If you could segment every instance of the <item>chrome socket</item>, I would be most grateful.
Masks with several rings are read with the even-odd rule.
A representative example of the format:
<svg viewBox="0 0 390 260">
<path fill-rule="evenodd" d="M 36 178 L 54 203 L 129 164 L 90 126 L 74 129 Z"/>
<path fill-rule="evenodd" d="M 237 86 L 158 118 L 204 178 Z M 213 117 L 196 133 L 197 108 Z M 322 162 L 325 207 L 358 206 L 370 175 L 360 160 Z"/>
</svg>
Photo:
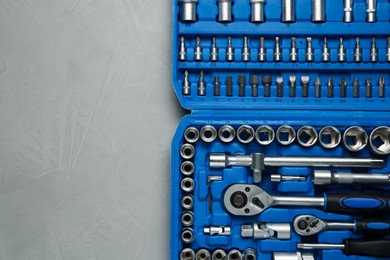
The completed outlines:
<svg viewBox="0 0 390 260">
<path fill-rule="evenodd" d="M 251 248 L 247 248 L 246 251 L 245 249 L 242 255 L 242 259 L 245 260 L 257 260 L 257 251 L 255 249 Z"/>
<path fill-rule="evenodd" d="M 181 238 L 183 242 L 188 244 L 194 241 L 194 233 L 192 228 L 186 227 L 184 228 L 183 229 L 181 233 Z"/>
<path fill-rule="evenodd" d="M 183 226 L 187 227 L 192 226 L 194 221 L 194 217 L 193 213 L 189 211 L 185 211 L 185 213 L 184 211 L 181 217 L 181 221 L 183 225 Z"/>
<path fill-rule="evenodd" d="M 268 145 L 272 143 L 274 141 L 275 137 L 275 132 L 272 127 L 265 125 L 258 127 L 255 133 L 255 138 L 257 142 L 261 145 Z"/>
<path fill-rule="evenodd" d="M 194 205 L 194 201 L 193 196 L 189 195 L 186 195 L 182 197 L 181 202 L 181 206 L 184 208 L 182 209 L 188 210 L 192 210 Z"/>
<path fill-rule="evenodd" d="M 243 125 L 239 127 L 237 131 L 237 138 L 241 143 L 245 144 L 250 143 L 253 139 L 255 134 L 254 130 L 251 126 L 247 125 Z"/>
<path fill-rule="evenodd" d="M 282 19 L 281 19 L 283 23 L 294 23 L 296 19 L 295 18 L 295 0 L 282 0 Z"/>
<path fill-rule="evenodd" d="M 362 128 L 358 126 L 353 126 L 345 130 L 343 137 L 343 142 L 346 149 L 352 152 L 356 152 L 360 151 L 366 147 L 368 143 L 368 136 L 365 130 Z"/>
<path fill-rule="evenodd" d="M 344 0 L 344 21 L 345 23 L 349 23 L 353 22 L 354 19 L 353 14 L 353 0 Z"/>
<path fill-rule="evenodd" d="M 327 149 L 332 149 L 336 147 L 340 144 L 341 140 L 341 135 L 340 131 L 336 128 L 332 126 L 327 126 L 323 128 L 322 128 L 319 134 L 319 141 L 322 146 Z"/>
<path fill-rule="evenodd" d="M 376 15 L 377 1 L 375 0 L 366 0 L 367 8 L 367 14 L 366 21 L 369 23 L 375 23 L 376 21 Z"/>
<path fill-rule="evenodd" d="M 226 260 L 227 255 L 225 251 L 221 249 L 218 249 L 214 251 L 212 255 L 212 260 Z"/>
<path fill-rule="evenodd" d="M 295 141 L 296 137 L 296 133 L 294 129 L 290 126 L 286 125 L 282 125 L 284 126 L 279 127 L 276 132 L 276 138 L 279 143 L 280 144 L 286 146 L 291 144 Z"/>
<path fill-rule="evenodd" d="M 315 259 L 312 253 L 291 252 L 290 252 L 274 252 L 272 256 L 272 260 L 315 260 Z"/>
<path fill-rule="evenodd" d="M 193 192 L 193 191 L 195 187 L 195 183 L 193 179 L 188 177 L 187 177 L 183 179 L 182 180 L 180 186 L 181 184 L 181 190 L 182 188 L 183 192 L 189 193 Z"/>
<path fill-rule="evenodd" d="M 197 251 L 196 256 L 196 260 L 209 260 L 211 259 L 211 255 L 209 251 L 205 249 L 201 249 Z"/>
<path fill-rule="evenodd" d="M 180 21 L 183 22 L 195 22 L 197 19 L 197 7 L 198 0 L 179 0 L 180 17 Z"/>
<path fill-rule="evenodd" d="M 185 140 L 190 143 L 194 143 L 198 141 L 199 137 L 199 130 L 197 128 L 193 127 L 190 127 L 185 130 L 184 135 Z"/>
<path fill-rule="evenodd" d="M 251 22 L 256 23 L 261 23 L 265 21 L 264 11 L 264 7 L 266 0 L 250 0 L 251 8 Z"/>
<path fill-rule="evenodd" d="M 188 248 L 186 248 L 182 250 L 180 254 L 180 260 L 194 260 L 195 258 L 195 253 L 192 249 Z"/>
<path fill-rule="evenodd" d="M 214 126 L 209 125 L 203 126 L 200 132 L 200 136 L 203 141 L 207 143 L 213 142 L 216 139 L 217 135 L 217 131 Z"/>
<path fill-rule="evenodd" d="M 233 249 L 229 251 L 227 258 L 227 260 L 241 260 L 242 258 L 242 256 L 241 251 L 240 251 L 237 249 Z"/>
<path fill-rule="evenodd" d="M 305 147 L 310 147 L 316 144 L 316 143 L 318 139 L 318 134 L 314 127 L 308 126 L 304 126 L 300 128 L 297 133 L 297 139 L 299 144 Z"/>
<path fill-rule="evenodd" d="M 183 175 L 188 176 L 192 176 L 193 172 L 194 174 L 195 167 L 193 162 L 189 161 L 185 161 L 181 164 L 180 168 Z"/>
<path fill-rule="evenodd" d="M 375 128 L 371 133 L 369 139 L 370 146 L 372 150 L 375 154 L 381 155 L 385 155 L 390 154 L 390 128 L 386 126 L 382 126 Z"/>
<path fill-rule="evenodd" d="M 312 22 L 315 23 L 322 23 L 326 21 L 325 8 L 325 0 L 312 0 Z"/>
<path fill-rule="evenodd" d="M 233 141 L 235 137 L 235 130 L 232 126 L 228 125 L 224 125 L 226 126 L 223 126 L 219 129 L 218 134 L 220 140 L 225 143 L 229 143 Z"/>
<path fill-rule="evenodd" d="M 217 0 L 219 9 L 218 20 L 218 22 L 226 22 L 224 23 L 232 22 L 232 10 L 233 0 Z"/>
<path fill-rule="evenodd" d="M 183 144 L 180 150 L 180 154 L 183 159 L 188 159 L 186 160 L 193 158 L 195 154 L 195 149 L 193 145 L 189 144 Z"/>
</svg>

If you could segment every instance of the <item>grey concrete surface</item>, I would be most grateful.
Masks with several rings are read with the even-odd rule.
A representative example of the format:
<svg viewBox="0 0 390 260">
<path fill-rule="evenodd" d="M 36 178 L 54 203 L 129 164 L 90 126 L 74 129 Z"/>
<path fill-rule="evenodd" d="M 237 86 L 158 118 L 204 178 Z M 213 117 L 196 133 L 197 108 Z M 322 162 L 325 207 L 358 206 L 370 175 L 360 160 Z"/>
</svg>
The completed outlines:
<svg viewBox="0 0 390 260">
<path fill-rule="evenodd" d="M 170 141 L 183 114 L 171 86 L 171 1 L 157 0 L 0 0 L 0 259 L 74 260 L 169 259 L 169 187 Z"/>
</svg>

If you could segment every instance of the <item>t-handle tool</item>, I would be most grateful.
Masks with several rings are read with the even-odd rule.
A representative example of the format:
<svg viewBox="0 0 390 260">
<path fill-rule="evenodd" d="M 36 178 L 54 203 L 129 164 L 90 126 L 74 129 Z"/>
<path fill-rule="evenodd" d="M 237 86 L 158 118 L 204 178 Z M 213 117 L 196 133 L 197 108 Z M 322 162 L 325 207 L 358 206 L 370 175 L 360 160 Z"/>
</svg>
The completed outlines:
<svg viewBox="0 0 390 260">
<path fill-rule="evenodd" d="M 356 255 L 378 257 L 386 257 L 386 258 L 390 257 L 390 240 L 374 240 L 370 241 L 370 240 L 366 241 L 352 240 L 344 240 L 342 244 L 311 244 L 301 243 L 297 244 L 297 249 L 324 249 L 322 250 L 338 249 L 342 250 L 345 255 Z"/>
<path fill-rule="evenodd" d="M 372 219 L 360 220 L 356 220 L 352 223 L 340 222 L 327 222 L 322 220 L 315 216 L 311 215 L 300 215 L 295 218 L 293 222 L 293 226 L 296 233 L 302 236 L 309 236 L 317 234 L 322 231 L 327 230 L 351 230 L 356 233 L 359 233 L 365 235 L 390 235 L 390 220 L 379 220 Z"/>
<path fill-rule="evenodd" d="M 265 168 L 265 166 L 276 166 L 315 167 L 359 167 L 384 168 L 384 161 L 380 159 L 364 158 L 350 158 L 328 157 L 295 157 L 285 156 L 277 157 L 267 156 L 262 153 L 253 153 L 249 155 L 229 155 L 222 153 L 215 153 L 209 155 L 209 164 L 211 168 L 223 168 L 229 166 L 245 166 L 249 167 L 253 170 L 254 180 L 255 184 L 261 182 L 262 176 L 262 172 Z"/>
<path fill-rule="evenodd" d="M 226 189 L 224 195 L 224 205 L 227 211 L 232 214 L 238 216 L 251 216 L 258 215 L 269 207 L 278 206 L 296 206 L 321 207 L 325 211 L 335 213 L 355 215 L 369 215 L 373 216 L 386 214 L 390 213 L 390 195 L 360 192 L 344 193 L 330 194 L 324 194 L 324 197 L 302 197 L 272 196 L 256 185 L 236 184 Z"/>
</svg>

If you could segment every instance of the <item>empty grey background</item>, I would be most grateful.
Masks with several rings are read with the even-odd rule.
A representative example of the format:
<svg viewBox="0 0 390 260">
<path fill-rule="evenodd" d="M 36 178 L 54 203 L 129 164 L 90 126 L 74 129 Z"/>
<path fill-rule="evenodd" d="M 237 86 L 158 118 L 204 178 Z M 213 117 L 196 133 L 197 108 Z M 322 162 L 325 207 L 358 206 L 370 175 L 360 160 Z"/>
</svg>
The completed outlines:
<svg viewBox="0 0 390 260">
<path fill-rule="evenodd" d="M 0 259 L 86 259 L 90 260 L 99 259 L 169 259 L 169 187 L 170 141 L 183 113 L 171 86 L 171 0 L 0 0 Z"/>
</svg>

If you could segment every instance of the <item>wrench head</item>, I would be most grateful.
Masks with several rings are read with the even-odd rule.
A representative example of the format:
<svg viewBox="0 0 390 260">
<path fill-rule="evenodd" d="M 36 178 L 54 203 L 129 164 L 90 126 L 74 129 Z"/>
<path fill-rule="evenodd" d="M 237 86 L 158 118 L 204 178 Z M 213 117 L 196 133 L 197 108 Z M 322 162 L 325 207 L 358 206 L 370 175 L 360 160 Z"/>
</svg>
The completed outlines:
<svg viewBox="0 0 390 260">
<path fill-rule="evenodd" d="M 302 236 L 309 236 L 314 235 L 325 229 L 327 225 L 326 222 L 323 221 L 315 216 L 311 215 L 300 215 L 295 218 L 293 224 L 294 229 L 296 233 Z"/>
<path fill-rule="evenodd" d="M 237 216 L 252 216 L 257 215 L 272 205 L 274 199 L 269 194 L 259 187 L 255 185 L 236 184 L 227 188 L 224 193 L 224 205 L 227 211 L 231 214 Z"/>
</svg>

